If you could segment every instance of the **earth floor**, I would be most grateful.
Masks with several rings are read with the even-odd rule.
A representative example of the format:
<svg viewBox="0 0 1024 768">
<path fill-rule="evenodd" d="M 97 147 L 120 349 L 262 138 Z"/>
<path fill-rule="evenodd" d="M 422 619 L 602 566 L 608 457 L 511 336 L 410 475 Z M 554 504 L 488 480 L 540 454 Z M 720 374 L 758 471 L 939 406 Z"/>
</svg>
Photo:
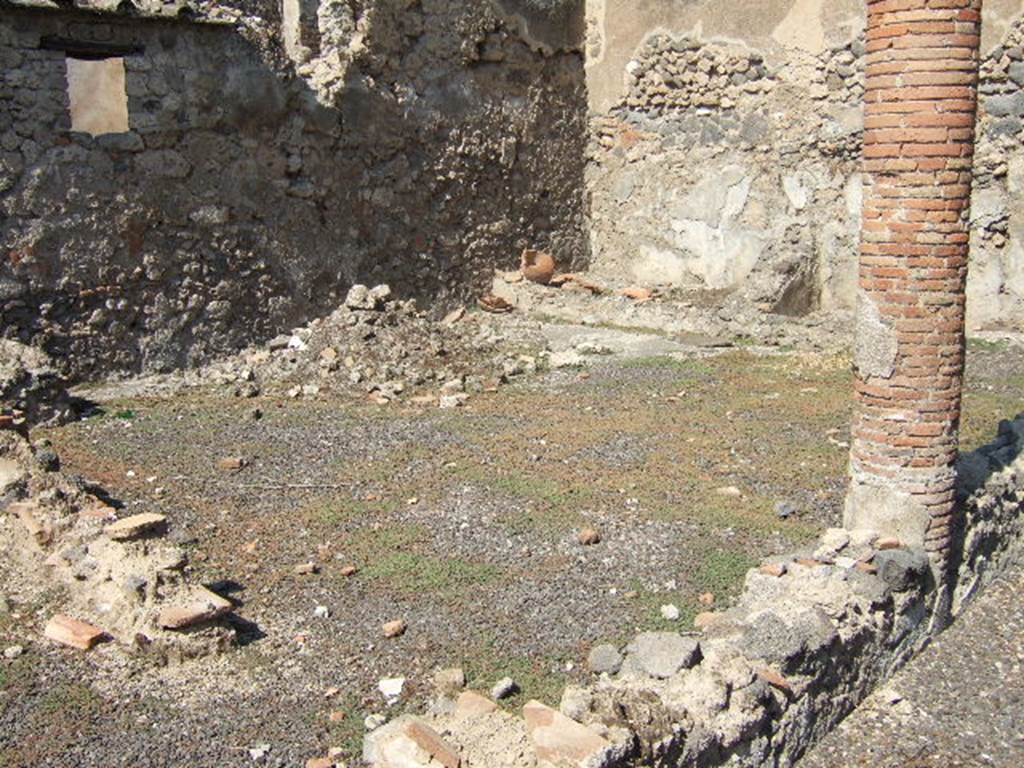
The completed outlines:
<svg viewBox="0 0 1024 768">
<path fill-rule="evenodd" d="M 85 656 L 46 645 L 38 630 L 61 603 L 61 594 L 0 562 L 0 581 L 19 618 L 0 615 L 0 646 L 24 645 L 26 654 L 0 664 L 0 766 L 89 766 L 254 765 L 249 749 L 270 746 L 257 764 L 291 766 L 338 746 L 357 756 L 367 713 L 395 714 L 429 699 L 434 669 L 463 666 L 471 686 L 487 690 L 501 677 L 512 676 L 521 690 L 505 706 L 536 698 L 555 704 L 565 683 L 585 675 L 584 660 L 592 644 L 623 641 L 641 628 L 688 630 L 710 594 L 719 607 L 739 591 L 745 571 L 765 556 L 799 548 L 841 518 L 852 380 L 848 358 L 829 354 L 760 353 L 736 348 L 697 358 L 607 358 L 586 369 L 544 372 L 450 410 L 398 402 L 383 406 L 347 399 L 232 398 L 204 392 L 102 401 L 90 418 L 33 435 L 51 440 L 65 469 L 101 486 L 131 512 L 155 511 L 169 515 L 173 535 L 188 547 L 195 576 L 237 602 L 239 649 L 165 669 L 146 666 L 108 644 Z M 1024 410 L 1024 354 L 1005 343 L 972 343 L 962 433 L 965 450 L 994 437 L 997 421 Z M 406 677 L 402 699 L 390 708 L 377 688 L 378 680 Z M 404 636 L 385 640 L 380 626 L 398 618 L 408 624 Z M 583 547 L 576 536 L 584 526 L 600 531 L 601 543 Z M 217 467 L 225 456 L 246 459 L 239 472 Z M 297 575 L 296 565 L 317 561 L 318 574 Z M 680 609 L 674 622 L 661 615 L 666 604 Z"/>
</svg>

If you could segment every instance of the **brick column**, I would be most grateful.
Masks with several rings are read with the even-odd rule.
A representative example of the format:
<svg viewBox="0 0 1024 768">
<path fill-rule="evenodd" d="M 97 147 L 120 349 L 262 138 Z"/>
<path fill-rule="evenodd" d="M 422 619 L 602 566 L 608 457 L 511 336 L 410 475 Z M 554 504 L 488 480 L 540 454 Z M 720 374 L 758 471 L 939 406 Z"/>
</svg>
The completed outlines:
<svg viewBox="0 0 1024 768">
<path fill-rule="evenodd" d="M 925 545 L 939 574 L 943 572 L 950 548 L 964 353 L 965 302 L 981 0 L 868 0 L 864 151 L 864 194 L 856 352 L 856 400 L 845 525 L 877 529 L 913 545 Z"/>
</svg>

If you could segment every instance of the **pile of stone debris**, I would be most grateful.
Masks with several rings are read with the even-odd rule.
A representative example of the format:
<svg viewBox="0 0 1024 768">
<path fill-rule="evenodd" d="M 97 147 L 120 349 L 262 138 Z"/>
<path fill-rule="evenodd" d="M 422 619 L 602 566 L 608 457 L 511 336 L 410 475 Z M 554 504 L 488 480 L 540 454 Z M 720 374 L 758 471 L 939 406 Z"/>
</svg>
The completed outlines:
<svg viewBox="0 0 1024 768">
<path fill-rule="evenodd" d="M 187 385 L 216 384 L 232 388 L 238 395 L 283 394 L 292 397 L 314 397 L 322 393 L 361 394 L 380 404 L 405 398 L 446 407 L 460 406 L 472 393 L 493 390 L 514 377 L 535 371 L 542 363 L 537 352 L 544 343 L 538 332 L 522 325 L 510 339 L 507 323 L 501 323 L 489 313 L 456 309 L 439 322 L 418 309 L 414 301 L 395 300 L 387 284 L 374 287 L 353 285 L 343 305 L 332 314 L 271 340 L 266 346 L 247 350 L 198 371 L 182 374 Z"/>
<path fill-rule="evenodd" d="M 17 428 L 23 431 L 31 424 L 63 421 L 71 414 L 71 403 L 64 381 L 43 351 L 10 340 L 0 339 L 0 428 Z"/>
<path fill-rule="evenodd" d="M 1 402 L 5 418 L 0 423 L 0 557 L 25 574 L 39 574 L 38 582 L 61 588 L 68 594 L 64 613 L 51 617 L 42 632 L 51 640 L 86 651 L 105 640 L 113 640 L 121 647 L 164 660 L 194 657 L 225 648 L 235 640 L 235 632 L 223 620 L 235 607 L 229 600 L 192 581 L 185 549 L 168 530 L 166 517 L 154 513 L 123 516 L 102 490 L 60 470 L 60 459 L 45 440 L 30 442 L 28 428 L 66 416 L 70 399 L 63 384 L 41 352 L 6 346 L 19 354 L 4 358 Z M 19 651 L 14 648 L 4 650 L 11 657 Z"/>
</svg>

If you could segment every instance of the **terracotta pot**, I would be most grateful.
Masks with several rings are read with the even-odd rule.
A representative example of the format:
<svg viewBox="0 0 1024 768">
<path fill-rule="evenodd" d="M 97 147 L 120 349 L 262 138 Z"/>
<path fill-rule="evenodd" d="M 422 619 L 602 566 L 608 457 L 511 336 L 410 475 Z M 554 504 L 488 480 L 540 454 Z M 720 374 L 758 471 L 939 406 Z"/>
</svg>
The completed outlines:
<svg viewBox="0 0 1024 768">
<path fill-rule="evenodd" d="M 545 252 L 527 249 L 522 253 L 521 269 L 523 276 L 532 282 L 547 285 L 555 273 L 555 262 L 552 256 Z"/>
</svg>

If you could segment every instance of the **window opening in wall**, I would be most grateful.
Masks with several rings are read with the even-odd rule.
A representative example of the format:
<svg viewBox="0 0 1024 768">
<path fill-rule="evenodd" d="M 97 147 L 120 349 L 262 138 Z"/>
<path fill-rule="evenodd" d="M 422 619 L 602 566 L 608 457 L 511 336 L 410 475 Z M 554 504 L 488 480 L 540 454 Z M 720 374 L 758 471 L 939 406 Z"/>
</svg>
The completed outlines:
<svg viewBox="0 0 1024 768">
<path fill-rule="evenodd" d="M 94 136 L 113 133 L 123 133 L 129 131 L 128 106 L 125 79 L 124 57 L 80 57 L 67 53 L 66 58 L 66 71 L 72 131 L 88 133 Z"/>
</svg>

